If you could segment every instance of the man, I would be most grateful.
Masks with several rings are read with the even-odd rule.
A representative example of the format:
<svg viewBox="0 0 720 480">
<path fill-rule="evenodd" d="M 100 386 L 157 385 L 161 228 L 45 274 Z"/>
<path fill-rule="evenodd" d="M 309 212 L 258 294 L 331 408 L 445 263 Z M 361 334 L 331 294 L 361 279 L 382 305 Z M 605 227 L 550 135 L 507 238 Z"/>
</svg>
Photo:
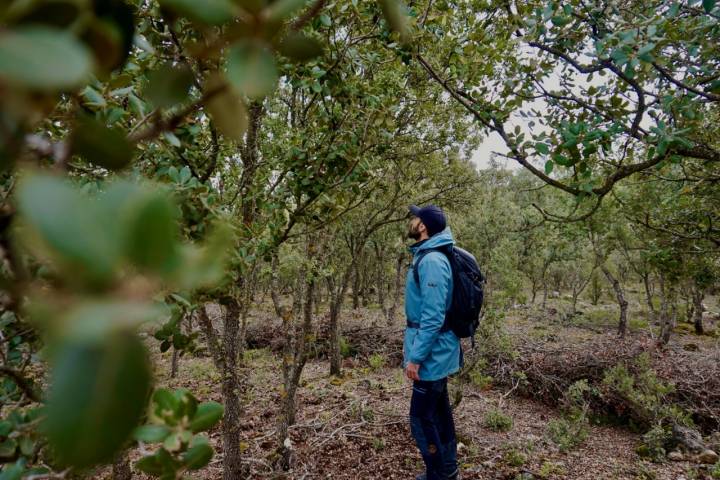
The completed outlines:
<svg viewBox="0 0 720 480">
<path fill-rule="evenodd" d="M 446 227 L 446 218 L 442 209 L 432 204 L 421 208 L 414 205 L 409 208 L 412 215 L 409 225 L 408 236 L 417 242 L 409 248 L 413 254 L 413 266 L 407 274 L 405 296 L 407 324 L 404 341 L 404 365 L 406 376 L 414 382 L 410 410 L 410 424 L 412 434 L 420 451 L 427 470 L 415 480 L 455 480 L 459 478 L 456 456 L 456 439 L 453 419 L 448 397 L 447 377 L 460 369 L 460 342 L 453 332 L 443 327 L 446 313 L 451 304 L 453 287 L 451 265 L 445 254 L 434 249 L 455 245 L 450 229 Z"/>
</svg>

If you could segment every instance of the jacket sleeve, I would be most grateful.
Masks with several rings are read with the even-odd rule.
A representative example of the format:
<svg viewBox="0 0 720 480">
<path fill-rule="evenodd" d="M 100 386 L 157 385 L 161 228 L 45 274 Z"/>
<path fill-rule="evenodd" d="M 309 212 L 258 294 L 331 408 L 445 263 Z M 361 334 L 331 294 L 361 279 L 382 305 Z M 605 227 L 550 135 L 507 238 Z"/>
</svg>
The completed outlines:
<svg viewBox="0 0 720 480">
<path fill-rule="evenodd" d="M 419 330 L 414 340 L 409 357 L 409 361 L 416 364 L 420 364 L 427 358 L 444 322 L 446 310 L 446 305 L 451 276 L 451 272 L 449 262 L 441 252 L 431 252 L 421 259 L 418 269 L 421 297 L 422 301 L 420 313 Z"/>
</svg>

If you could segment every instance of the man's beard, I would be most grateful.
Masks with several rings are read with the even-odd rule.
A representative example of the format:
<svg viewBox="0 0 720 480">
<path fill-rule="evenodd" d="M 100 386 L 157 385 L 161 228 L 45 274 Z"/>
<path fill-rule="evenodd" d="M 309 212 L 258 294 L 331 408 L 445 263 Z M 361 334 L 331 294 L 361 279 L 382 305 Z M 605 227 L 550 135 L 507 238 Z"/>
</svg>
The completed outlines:
<svg viewBox="0 0 720 480">
<path fill-rule="evenodd" d="M 421 235 L 419 230 L 416 226 L 410 225 L 408 229 L 408 238 L 412 239 L 416 241 L 419 240 Z"/>
</svg>

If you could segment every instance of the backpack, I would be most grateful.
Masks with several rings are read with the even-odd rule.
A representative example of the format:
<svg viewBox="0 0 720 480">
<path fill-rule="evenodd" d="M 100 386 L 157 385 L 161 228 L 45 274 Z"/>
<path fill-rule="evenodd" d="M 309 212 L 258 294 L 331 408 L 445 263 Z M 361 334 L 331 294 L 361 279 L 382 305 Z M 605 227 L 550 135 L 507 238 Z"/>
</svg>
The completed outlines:
<svg viewBox="0 0 720 480">
<path fill-rule="evenodd" d="M 485 279 L 474 256 L 465 250 L 458 247 L 449 246 L 442 248 L 429 249 L 421 251 L 413 266 L 413 274 L 416 284 L 420 286 L 418 267 L 423 257 L 431 251 L 437 251 L 443 253 L 449 260 L 452 272 L 453 286 L 451 305 L 445 316 L 445 320 L 441 332 L 452 330 L 458 338 L 471 338 L 474 346 L 474 335 L 479 325 L 479 319 L 484 297 L 484 285 Z"/>
</svg>

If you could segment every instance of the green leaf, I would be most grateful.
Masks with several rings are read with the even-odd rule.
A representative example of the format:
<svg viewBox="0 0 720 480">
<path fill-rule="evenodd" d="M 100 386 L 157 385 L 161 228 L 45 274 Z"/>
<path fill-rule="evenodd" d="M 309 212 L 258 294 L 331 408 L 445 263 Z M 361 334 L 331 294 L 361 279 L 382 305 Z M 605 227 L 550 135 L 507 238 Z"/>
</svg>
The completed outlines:
<svg viewBox="0 0 720 480">
<path fill-rule="evenodd" d="M 205 438 L 201 437 L 192 442 L 193 443 L 183 455 L 182 460 L 186 467 L 190 470 L 197 470 L 207 465 L 213 456 L 213 450 L 210 446 Z"/>
<path fill-rule="evenodd" d="M 547 144 L 543 143 L 536 143 L 535 146 L 537 152 L 541 154 L 546 155 L 549 153 L 549 147 Z"/>
<path fill-rule="evenodd" d="M 179 253 L 177 215 L 177 210 L 164 192 L 158 191 L 147 194 L 142 198 L 135 201 L 127 227 L 126 253 L 129 259 L 137 266 L 162 274 L 169 273 L 179 266 Z"/>
<path fill-rule="evenodd" d="M 218 422 L 219 422 L 223 415 L 224 409 L 223 405 L 216 402 L 205 402 L 198 405 L 197 410 L 190 424 L 190 429 L 195 433 L 208 430 L 214 426 Z"/>
<path fill-rule="evenodd" d="M 205 108 L 220 133 L 231 140 L 241 141 L 248 125 L 247 110 L 244 103 L 241 98 L 236 92 L 229 88 L 225 88 L 221 93 L 215 95 L 206 103 Z M 205 90 L 212 90 L 219 87 L 220 80 L 216 78 L 210 81 Z"/>
<path fill-rule="evenodd" d="M 195 416 L 198 406 L 196 398 L 186 389 L 178 389 L 175 391 L 175 395 L 178 400 L 178 407 L 177 416 L 180 418 L 185 417 L 189 420 Z"/>
<path fill-rule="evenodd" d="M 164 439 L 163 444 L 163 448 L 171 452 L 176 452 L 181 449 L 182 444 L 180 434 L 176 432 L 169 435 Z"/>
<path fill-rule="evenodd" d="M 547 160 L 544 167 L 545 171 L 546 174 L 549 175 L 552 173 L 554 166 L 554 162 L 551 160 Z"/>
<path fill-rule="evenodd" d="M 710 13 L 715 7 L 716 3 L 716 0 L 703 0 L 702 4 L 704 9 L 706 13 Z"/>
<path fill-rule="evenodd" d="M 210 25 L 220 25 L 228 22 L 234 18 L 238 13 L 238 7 L 229 0 L 205 0 L 201 1 L 193 0 L 161 0 L 160 4 L 194 21 Z"/>
<path fill-rule="evenodd" d="M 66 31 L 49 27 L 29 26 L 11 30 L 4 30 L 0 35 L 0 78 L 12 83 L 38 90 L 65 90 L 77 88 L 88 80 L 93 70 L 93 61 L 90 53 L 86 47 Z"/>
<path fill-rule="evenodd" d="M 27 436 L 22 436 L 18 443 L 20 450 L 21 454 L 27 457 L 31 457 L 34 453 L 37 445 L 35 441 L 31 437 Z"/>
<path fill-rule="evenodd" d="M 62 463 L 80 468 L 111 460 L 116 452 L 123 447 L 144 412 L 151 381 L 150 369 L 146 351 L 142 343 L 135 334 L 125 333 L 106 337 L 101 343 L 83 342 L 68 342 L 61 346 L 54 359 L 53 378 L 48 400 L 44 429 L 53 448 Z"/>
<path fill-rule="evenodd" d="M 399 34 L 402 41 L 407 42 L 410 36 L 410 29 L 405 5 L 399 0 L 378 0 L 383 14 L 391 29 Z"/>
<path fill-rule="evenodd" d="M 279 46 L 280 53 L 296 61 L 306 61 L 321 55 L 323 48 L 319 41 L 300 33 L 294 32 L 290 32 L 283 40 Z"/>
<path fill-rule="evenodd" d="M 148 443 L 158 443 L 163 441 L 170 434 L 170 430 L 167 426 L 161 425 L 144 425 L 136 428 L 133 435 L 136 440 Z"/>
<path fill-rule="evenodd" d="M 13 424 L 10 422 L 6 420 L 2 420 L 1 422 L 0 420 L 0 436 L 7 436 L 9 435 L 13 428 Z"/>
<path fill-rule="evenodd" d="M 74 129 L 71 144 L 71 150 L 73 154 L 77 154 L 93 164 L 112 170 L 119 170 L 128 165 L 133 160 L 134 148 L 128 140 L 123 130 L 116 128 L 110 128 L 91 117 L 83 116 L 77 123 Z"/>
<path fill-rule="evenodd" d="M 135 463 L 135 467 L 139 470 L 150 475 L 157 476 L 161 476 L 164 472 L 163 466 L 156 455 L 151 455 L 142 458 Z"/>
<path fill-rule="evenodd" d="M 223 277 L 225 273 L 225 264 L 233 244 L 234 235 L 228 224 L 223 222 L 215 225 L 208 236 L 204 244 L 200 249 L 196 246 L 188 246 L 184 251 L 184 268 L 179 272 L 181 276 L 178 280 L 180 287 L 188 290 L 202 287 L 215 286 Z"/>
<path fill-rule="evenodd" d="M 111 278 L 120 256 L 120 242 L 111 223 L 115 219 L 105 218 L 95 209 L 89 208 L 88 201 L 68 184 L 55 177 L 40 175 L 35 175 L 28 178 L 20 185 L 17 197 L 20 212 L 25 220 L 40 237 L 63 262 L 74 268 L 76 276 L 88 277 L 91 281 L 104 284 Z"/>
<path fill-rule="evenodd" d="M 81 95 L 84 99 L 84 105 L 96 108 L 97 109 L 102 109 L 106 107 L 107 103 L 104 97 L 96 90 L 89 86 L 87 86 L 82 90 Z"/>
<path fill-rule="evenodd" d="M 0 459 L 10 459 L 14 457 L 18 446 L 17 441 L 13 439 L 7 439 L 0 443 Z"/>
<path fill-rule="evenodd" d="M 229 51 L 227 59 L 227 78 L 234 87 L 249 97 L 257 99 L 261 98 L 272 92 L 277 85 L 278 77 L 274 56 L 267 47 L 256 41 L 244 40 L 235 44 Z"/>
<path fill-rule="evenodd" d="M 25 472 L 25 459 L 20 459 L 15 463 L 11 465 L 6 465 L 0 473 L 0 480 L 20 480 Z"/>
<path fill-rule="evenodd" d="M 158 108 L 166 108 L 187 100 L 188 93 L 193 83 L 193 75 L 190 69 L 186 65 L 174 66 L 166 63 L 157 70 L 150 74 L 147 86 L 144 93 L 151 102 Z"/>
<path fill-rule="evenodd" d="M 176 425 L 176 413 L 178 409 L 178 400 L 168 389 L 159 389 L 154 392 L 152 400 L 155 405 L 153 410 L 154 414 L 172 425 Z"/>
</svg>

